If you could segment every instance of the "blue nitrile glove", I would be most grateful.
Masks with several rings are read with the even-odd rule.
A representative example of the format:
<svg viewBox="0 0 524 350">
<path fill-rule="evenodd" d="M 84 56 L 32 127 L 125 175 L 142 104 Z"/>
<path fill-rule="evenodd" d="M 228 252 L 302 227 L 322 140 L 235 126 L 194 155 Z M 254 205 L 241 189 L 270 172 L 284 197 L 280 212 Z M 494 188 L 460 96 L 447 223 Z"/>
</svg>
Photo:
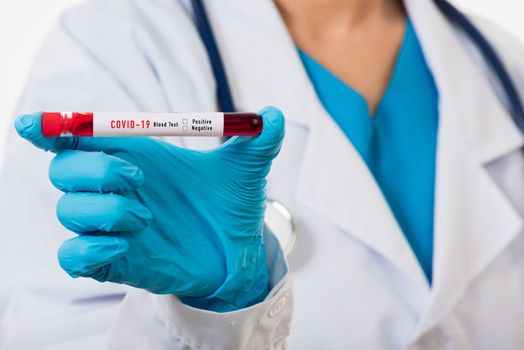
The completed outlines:
<svg viewBox="0 0 524 350">
<path fill-rule="evenodd" d="M 57 217 L 64 226 L 79 235 L 64 242 L 58 252 L 59 264 L 72 277 L 90 277 L 97 280 L 128 284 L 158 294 L 176 294 L 185 303 L 196 307 L 220 312 L 238 309 L 260 302 L 268 293 L 268 276 L 262 232 L 264 223 L 266 178 L 273 160 L 278 154 L 284 134 L 284 119 L 282 113 L 273 107 L 261 111 L 264 125 L 262 134 L 256 137 L 233 137 L 217 149 L 209 151 L 198 151 L 181 148 L 159 140 L 145 137 L 83 138 L 44 138 L 41 134 L 41 113 L 22 116 L 14 122 L 18 133 L 39 148 L 57 153 L 50 166 L 49 174 L 52 184 L 65 193 L 57 205 Z"/>
</svg>

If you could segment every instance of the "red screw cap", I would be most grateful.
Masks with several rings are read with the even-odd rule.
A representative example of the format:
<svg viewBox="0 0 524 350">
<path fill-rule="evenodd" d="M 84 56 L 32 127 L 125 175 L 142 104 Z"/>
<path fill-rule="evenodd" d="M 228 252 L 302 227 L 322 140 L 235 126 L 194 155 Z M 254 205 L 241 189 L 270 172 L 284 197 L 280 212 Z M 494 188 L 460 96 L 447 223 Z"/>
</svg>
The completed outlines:
<svg viewBox="0 0 524 350">
<path fill-rule="evenodd" d="M 56 137 L 61 136 L 62 132 L 62 117 L 61 113 L 57 112 L 44 112 L 42 115 L 41 126 L 42 124 L 42 133 L 44 137 Z"/>
</svg>

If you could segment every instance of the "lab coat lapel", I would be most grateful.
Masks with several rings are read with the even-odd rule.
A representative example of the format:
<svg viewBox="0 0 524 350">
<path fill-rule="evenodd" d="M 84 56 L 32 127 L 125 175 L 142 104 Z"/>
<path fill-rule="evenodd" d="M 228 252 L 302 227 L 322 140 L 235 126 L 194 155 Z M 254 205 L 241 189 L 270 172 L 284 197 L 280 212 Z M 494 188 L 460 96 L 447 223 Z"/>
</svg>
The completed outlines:
<svg viewBox="0 0 524 350">
<path fill-rule="evenodd" d="M 432 303 L 421 323 L 419 331 L 423 332 L 445 317 L 464 294 L 468 286 L 510 243 L 522 229 L 522 220 L 485 168 L 487 163 L 518 149 L 523 143 L 522 137 L 486 77 L 486 72 L 455 29 L 451 26 L 430 0 L 405 0 L 406 6 L 437 84 L 440 98 L 440 111 L 436 185 L 433 293 Z"/>
<path fill-rule="evenodd" d="M 321 105 L 299 58 L 297 51 L 273 2 L 269 0 L 257 0 L 247 1 L 223 0 L 207 2 L 208 10 L 223 57 L 235 100 L 240 109 L 260 108 L 269 104 L 275 105 L 283 110 L 289 126 L 297 124 L 305 126 L 309 129 L 301 170 L 290 170 L 299 173 L 295 191 L 295 200 L 312 210 L 325 219 L 329 220 L 353 237 L 358 239 L 389 260 L 427 290 L 428 285 L 421 268 L 417 261 L 375 181 L 355 149 Z"/>
<path fill-rule="evenodd" d="M 351 235 L 358 239 L 383 256 L 405 273 L 424 290 L 428 290 L 429 286 L 421 268 L 371 173 L 357 152 L 347 138 L 327 113 L 319 107 L 311 126 L 310 137 L 305 153 L 300 177 L 298 182 L 296 198 L 303 204 L 310 207 L 325 218 L 332 221 Z"/>
</svg>

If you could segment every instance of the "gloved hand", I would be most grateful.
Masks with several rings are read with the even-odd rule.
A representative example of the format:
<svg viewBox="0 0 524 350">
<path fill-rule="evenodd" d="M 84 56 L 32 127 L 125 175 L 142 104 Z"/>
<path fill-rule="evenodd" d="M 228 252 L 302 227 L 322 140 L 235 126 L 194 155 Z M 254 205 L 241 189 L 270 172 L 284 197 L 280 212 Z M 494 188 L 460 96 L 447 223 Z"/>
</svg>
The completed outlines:
<svg viewBox="0 0 524 350">
<path fill-rule="evenodd" d="M 59 264 L 72 277 L 90 277 L 102 282 L 107 281 L 127 284 L 159 294 L 176 294 L 184 303 L 200 308 L 222 312 L 246 307 L 263 300 L 268 292 L 268 276 L 262 232 L 264 223 L 266 178 L 273 160 L 278 154 L 284 134 L 284 121 L 282 113 L 273 107 L 261 111 L 264 125 L 262 134 L 256 137 L 234 137 L 213 151 L 198 151 L 181 148 L 156 139 L 141 137 L 87 138 L 44 138 L 41 133 L 41 113 L 22 116 L 15 121 L 16 132 L 39 148 L 57 153 L 50 166 L 49 177 L 54 186 L 65 193 L 57 204 L 57 217 L 64 226 L 79 235 L 64 242 L 58 252 Z"/>
</svg>

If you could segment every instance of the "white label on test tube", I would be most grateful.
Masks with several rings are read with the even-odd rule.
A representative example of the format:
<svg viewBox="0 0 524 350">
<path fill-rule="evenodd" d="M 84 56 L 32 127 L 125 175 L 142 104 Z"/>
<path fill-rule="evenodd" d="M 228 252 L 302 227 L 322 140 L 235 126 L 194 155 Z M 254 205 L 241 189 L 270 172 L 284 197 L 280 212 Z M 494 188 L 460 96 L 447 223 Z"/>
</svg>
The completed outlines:
<svg viewBox="0 0 524 350">
<path fill-rule="evenodd" d="M 224 131 L 224 114 L 219 112 L 193 113 L 131 113 L 93 112 L 93 135 L 98 136 L 128 135 L 131 136 L 135 135 L 146 136 L 151 135 L 164 136 L 168 136 L 176 134 L 183 136 L 222 136 Z"/>
</svg>

